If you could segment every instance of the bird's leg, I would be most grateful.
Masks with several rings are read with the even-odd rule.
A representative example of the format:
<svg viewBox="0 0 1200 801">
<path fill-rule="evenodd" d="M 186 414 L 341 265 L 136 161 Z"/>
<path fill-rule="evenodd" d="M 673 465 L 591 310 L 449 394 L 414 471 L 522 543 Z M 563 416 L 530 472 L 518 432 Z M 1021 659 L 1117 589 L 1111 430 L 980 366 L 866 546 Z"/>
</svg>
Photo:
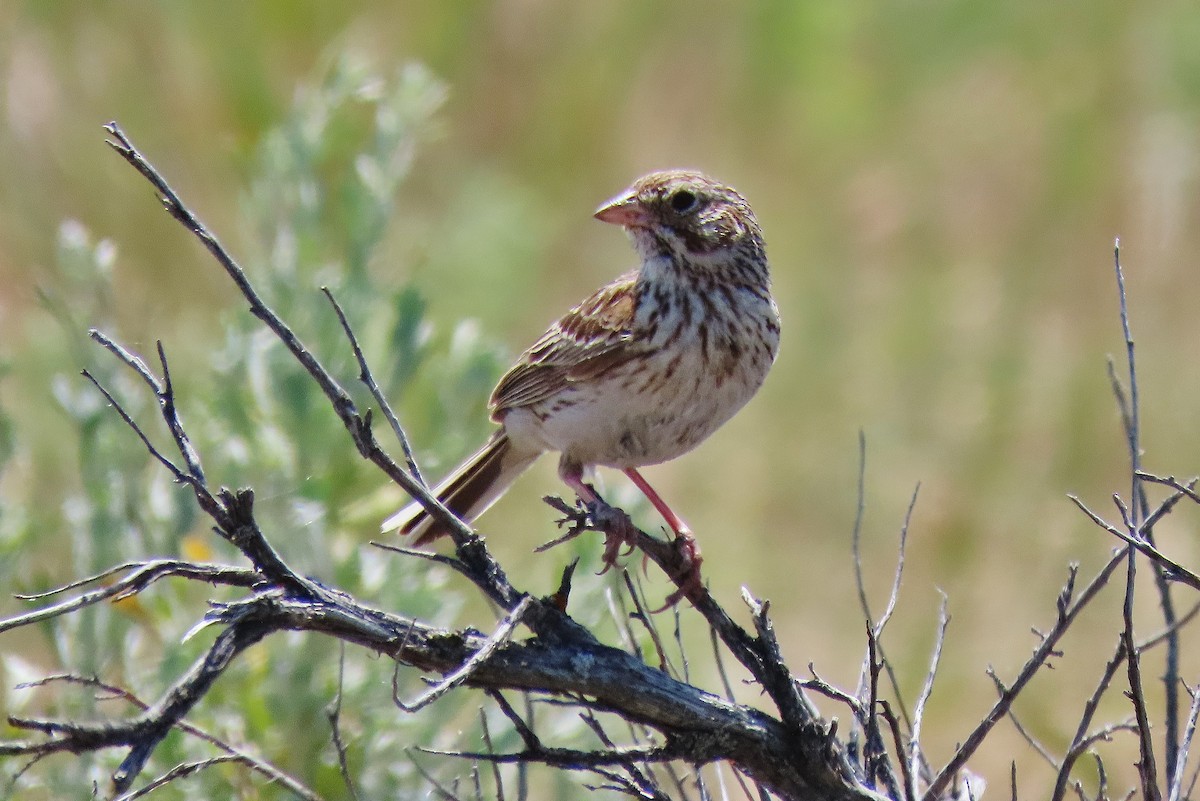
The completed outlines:
<svg viewBox="0 0 1200 801">
<path fill-rule="evenodd" d="M 622 545 L 629 544 L 632 551 L 632 522 L 628 515 L 618 510 L 614 510 L 620 513 L 619 517 L 611 518 L 603 528 L 605 535 L 605 541 L 602 559 L 604 566 L 601 575 L 615 565 Z M 559 474 L 564 483 L 575 492 L 579 499 L 587 506 L 591 507 L 594 517 L 596 508 L 606 505 L 591 485 L 584 482 L 582 476 L 582 465 L 564 458 L 559 463 Z"/>
<path fill-rule="evenodd" d="M 682 538 L 694 539 L 689 528 L 673 511 L 635 468 L 627 468 L 623 471 L 646 497 L 665 520 L 676 535 Z"/>
<path fill-rule="evenodd" d="M 698 543 L 687 525 L 673 511 L 635 468 L 625 468 L 624 472 L 642 492 L 661 515 L 676 535 L 674 545 L 680 554 L 682 562 L 681 570 L 670 578 L 676 583 L 678 589 L 668 597 L 666 604 L 659 611 L 671 607 L 682 598 L 702 589 L 700 567 L 702 560 Z"/>
</svg>

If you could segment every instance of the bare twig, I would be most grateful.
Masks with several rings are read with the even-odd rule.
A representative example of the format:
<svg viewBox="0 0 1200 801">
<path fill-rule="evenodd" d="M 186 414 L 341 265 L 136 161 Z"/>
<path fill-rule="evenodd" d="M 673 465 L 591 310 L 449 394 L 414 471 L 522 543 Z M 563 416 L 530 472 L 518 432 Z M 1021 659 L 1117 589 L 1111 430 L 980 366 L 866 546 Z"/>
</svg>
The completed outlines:
<svg viewBox="0 0 1200 801">
<path fill-rule="evenodd" d="M 251 313 L 267 326 L 319 386 L 347 430 L 361 455 L 370 461 L 421 504 L 435 518 L 446 525 L 462 560 L 472 566 L 477 581 L 492 600 L 507 610 L 514 608 L 520 599 L 501 569 L 473 531 L 441 504 L 417 478 L 401 468 L 379 445 L 372 432 L 369 419 L 358 413 L 350 396 L 307 348 L 292 330 L 261 298 L 240 266 L 218 240 L 183 202 L 162 176 L 145 158 L 116 123 L 112 122 L 104 127 L 113 138 L 108 144 L 154 186 L 167 212 L 195 235 L 218 262 L 249 304 Z"/>
<path fill-rule="evenodd" d="M 878 719 L 882 717 L 898 727 L 893 734 L 898 734 L 899 721 L 894 718 L 890 720 L 883 713 L 884 708 L 890 716 L 892 707 L 879 697 L 878 685 L 881 671 L 887 668 L 895 689 L 895 678 L 886 659 L 878 655 L 878 642 L 875 631 L 868 620 L 866 627 L 867 642 L 868 646 L 866 659 L 869 667 L 869 693 L 866 708 L 869 723 L 864 728 L 863 762 L 869 776 L 882 781 L 888 789 L 891 797 L 898 798 L 901 792 L 892 759 L 888 756 L 883 737 L 878 725 Z M 905 756 L 906 749 L 900 746 L 897 740 L 894 762 L 900 762 L 902 769 L 901 779 L 908 774 L 908 765 Z M 911 723 L 907 718 L 907 712 L 901 704 L 901 711 L 904 715 L 911 739 Z M 913 788 L 905 784 L 903 791 L 907 799 Z M 898 689 L 896 694 L 897 704 L 901 703 Z"/>
<path fill-rule="evenodd" d="M 1180 645 L 1179 630 L 1200 611 L 1199 603 L 1181 618 L 1177 617 L 1169 590 L 1170 573 L 1162 568 L 1162 562 L 1156 562 L 1159 568 L 1155 573 L 1156 585 L 1159 591 L 1165 624 L 1162 640 L 1166 642 L 1167 652 L 1162 679 L 1164 683 L 1165 733 L 1168 778 L 1172 785 L 1183 779 L 1181 775 L 1185 768 L 1177 760 L 1179 738 L 1177 717 L 1179 676 Z M 1194 477 L 1184 484 L 1171 477 L 1163 478 L 1140 470 L 1137 475 L 1144 481 L 1165 484 L 1172 487 L 1174 492 L 1146 515 L 1143 527 L 1150 545 L 1156 547 L 1151 535 L 1153 527 L 1159 519 L 1169 513 L 1182 497 L 1198 498 L 1193 488 L 1200 479 Z M 1141 645 L 1141 651 L 1159 642 L 1158 638 L 1152 638 L 1151 642 Z"/>
<path fill-rule="evenodd" d="M 112 777 L 113 790 L 118 794 L 126 792 L 157 745 L 182 719 L 242 650 L 260 640 L 270 630 L 250 614 L 248 607 L 219 634 L 211 647 L 161 699 L 142 714 L 124 722 L 81 723 L 26 719 L 9 716 L 9 724 L 17 728 L 39 731 L 48 736 L 44 741 L 0 743 L 0 754 L 41 754 L 67 751 L 74 752 L 112 747 L 128 747 L 128 753 Z"/>
<path fill-rule="evenodd" d="M 912 731 L 909 742 L 910 754 L 906 756 L 910 761 L 909 775 L 912 780 L 919 774 L 922 758 L 922 750 L 920 741 L 924 709 L 932 692 L 950 618 L 948 611 L 948 599 L 942 594 L 938 617 L 938 628 L 928 670 L 921 690 L 914 708 Z M 915 796 L 916 790 L 915 785 L 909 794 Z M 906 757 L 901 755 L 901 759 Z"/>
<path fill-rule="evenodd" d="M 598 769 L 594 772 L 612 781 L 616 781 L 620 791 L 625 792 L 636 791 L 635 797 L 671 801 L 659 788 L 650 764 L 642 763 L 645 770 L 635 761 L 631 760 L 623 766 L 629 778 L 619 777 L 608 771 Z M 605 731 L 599 720 L 591 710 L 585 710 L 580 716 L 583 721 L 596 736 L 603 746 L 610 749 L 618 747 Z M 683 786 L 676 782 L 681 791 Z"/>
<path fill-rule="evenodd" d="M 936 801 L 957 773 L 975 752 L 993 727 L 1003 717 L 1024 688 L 1054 651 L 1056 645 L 1082 610 L 1090 603 L 1107 583 L 1116 567 L 1125 559 L 1128 548 L 1111 557 L 1109 561 L 1077 596 L 1073 597 L 1065 593 L 1060 597 L 1057 618 L 1053 627 L 1044 635 L 1035 651 L 1019 672 L 1017 677 L 984 718 L 967 737 L 951 759 L 936 775 L 922 797 L 924 801 Z"/>
<path fill-rule="evenodd" d="M 253 766 L 245 762 L 241 757 L 227 754 L 196 761 L 181 763 L 138 790 L 121 794 L 115 801 L 133 801 L 146 795 L 161 787 L 173 782 L 187 777 L 202 770 L 230 762 L 241 762 L 252 768 Z"/>
<path fill-rule="evenodd" d="M 393 698 L 394 703 L 406 712 L 413 713 L 428 705 L 452 689 L 467 681 L 480 665 L 492 656 L 500 646 L 507 641 L 530 607 L 533 598 L 526 596 L 518 604 L 505 618 L 491 635 L 482 644 L 480 648 L 476 651 L 454 671 L 417 698 L 407 703 L 397 697 Z"/>
<path fill-rule="evenodd" d="M 758 643 L 765 650 L 763 662 L 764 668 L 755 678 L 764 683 L 764 687 L 779 707 L 781 715 L 786 723 L 796 727 L 810 725 L 819 719 L 811 705 L 803 695 L 798 685 L 784 664 L 782 659 L 769 615 L 769 601 L 759 601 L 744 587 L 741 596 L 751 612 L 758 635 Z M 775 686 L 781 679 L 786 681 L 786 687 Z"/>
<path fill-rule="evenodd" d="M 1126 429 L 1130 458 L 1132 513 L 1127 518 L 1130 538 L 1128 543 L 1139 550 L 1152 547 L 1142 534 L 1141 482 L 1140 404 L 1134 340 L 1132 335 L 1123 270 L 1120 259 L 1120 239 L 1114 241 L 1114 268 L 1118 290 L 1120 317 L 1126 348 L 1129 396 Z M 1139 727 L 1140 758 L 1138 767 L 1145 801 L 1156 801 L 1160 796 L 1157 780 L 1156 759 L 1150 730 L 1149 717 L 1141 680 L 1140 656 L 1135 647 L 1133 610 L 1136 570 L 1136 559 L 1134 551 L 1128 553 L 1126 590 L 1123 612 L 1124 627 L 1123 635 L 1128 653 L 1126 662 L 1131 699 Z"/>
<path fill-rule="evenodd" d="M 860 671 L 858 694 L 860 703 L 865 706 L 866 713 L 862 723 L 864 743 L 863 752 L 864 762 L 870 774 L 886 773 L 885 782 L 895 785 L 894 771 L 888 763 L 885 747 L 878 723 L 879 680 L 882 670 L 887 670 L 895 695 L 906 721 L 909 713 L 904 707 L 896 680 L 883 649 L 882 634 L 896 607 L 903 575 L 908 532 L 920 487 L 919 483 L 915 487 L 900 530 L 895 572 L 885 611 L 878 621 L 872 619 L 863 578 L 862 561 L 858 540 L 858 532 L 864 501 L 865 441 L 860 431 L 860 459 L 857 508 L 853 548 L 857 589 L 866 627 L 867 649 Z"/>
<path fill-rule="evenodd" d="M 454 570 L 469 579 L 474 579 L 474 573 L 471 567 L 454 557 L 434 552 L 400 546 L 389 543 L 371 540 L 368 544 L 373 547 L 403 555 L 413 557 L 448 567 Z"/>
<path fill-rule="evenodd" d="M 1013 710 L 1010 708 L 1007 715 L 1013 726 L 1031 748 L 1048 763 L 1051 768 L 1058 770 L 1060 766 L 1058 761 L 1041 742 L 1034 737 L 1032 733 L 1027 730 Z M 1007 689 L 996 674 L 993 668 L 989 666 L 986 671 L 987 676 L 992 679 L 999 695 L 1003 695 Z"/>
<path fill-rule="evenodd" d="M 496 752 L 491 736 L 487 716 L 482 706 L 479 711 L 482 738 L 484 742 L 487 753 L 492 754 Z M 499 764 L 492 761 L 491 765 L 493 784 L 495 788 L 496 796 L 496 801 L 505 801 L 505 795 L 503 782 Z"/>
<path fill-rule="evenodd" d="M 1127 655 L 1126 645 L 1122 637 L 1118 642 L 1114 656 L 1109 660 L 1095 689 L 1085 704 L 1084 710 L 1069 749 L 1058 768 L 1052 801 L 1061 801 L 1066 791 L 1071 773 L 1075 762 L 1084 751 L 1084 744 L 1087 740 L 1092 718 L 1117 671 Z"/>
<path fill-rule="evenodd" d="M 503 713 L 513 724 L 527 749 L 537 749 L 542 747 L 540 741 L 525 720 L 520 716 L 503 695 L 498 690 L 490 689 L 485 691 L 487 695 L 495 701 Z"/>
<path fill-rule="evenodd" d="M 654 647 L 660 669 L 664 672 L 677 678 L 678 674 L 668 657 L 653 616 L 647 609 L 641 596 L 634 584 L 629 570 L 623 569 L 620 573 L 630 601 L 634 604 L 635 612 L 629 616 L 631 620 L 639 621 L 647 632 Z"/>
<path fill-rule="evenodd" d="M 144 562 L 133 562 L 111 568 L 99 574 L 44 593 L 17 597 L 23 600 L 35 600 L 108 578 L 119 572 L 130 570 L 129 574 L 113 583 L 34 611 L 0 620 L 0 633 L 62 616 L 105 600 L 120 600 L 138 593 L 161 578 L 172 576 L 219 585 L 250 587 L 262 579 L 255 571 L 222 565 L 198 563 L 172 559 L 163 559 Z"/>
<path fill-rule="evenodd" d="M 203 482 L 181 469 L 159 452 L 138 424 L 115 397 L 87 370 L 82 373 L 97 389 L 142 442 L 147 451 L 155 458 L 181 483 L 190 486 L 200 508 L 214 520 L 219 534 L 241 551 L 262 575 L 297 592 L 318 597 L 325 592 L 319 585 L 295 573 L 282 559 L 261 533 L 253 519 L 254 493 L 248 489 L 235 492 L 223 489 L 214 496 Z M 164 415 L 173 414 L 173 404 L 163 404 Z M 130 367 L 139 372 L 145 368 L 140 362 Z"/>
<path fill-rule="evenodd" d="M 1146 556 L 1161 568 L 1170 580 L 1177 581 L 1200 591 L 1200 576 L 1175 562 L 1163 554 L 1147 541 L 1123 531 L 1109 523 L 1089 508 L 1074 495 L 1068 495 L 1069 499 L 1087 515 L 1095 524 Z"/>
<path fill-rule="evenodd" d="M 186 720 L 180 720 L 175 728 L 214 746 L 225 753 L 230 759 L 246 766 L 286 788 L 296 796 L 307 801 L 320 801 L 320 797 L 312 790 L 291 776 L 267 762 L 218 738 Z M 86 677 L 73 674 L 58 674 L 18 685 L 18 689 L 44 686 L 53 683 L 65 683 L 95 688 L 105 693 L 109 698 L 123 700 L 144 712 L 152 707 L 127 689 L 103 682 L 94 677 Z M 145 794 L 159 785 L 152 782 L 135 793 L 122 798 L 131 798 Z"/>
<path fill-rule="evenodd" d="M 1137 475 L 1143 480 L 1171 487 L 1179 494 L 1200 505 L 1200 493 L 1195 492 L 1195 486 L 1200 478 L 1191 478 L 1184 484 L 1173 476 L 1161 476 L 1145 471 L 1139 471 Z"/>
<path fill-rule="evenodd" d="M 903 523 L 900 531 L 897 551 L 896 566 L 891 590 L 884 612 L 875 626 L 875 635 L 877 639 L 882 637 L 883 631 L 893 614 L 897 604 L 904 570 L 907 539 L 909 529 L 921 486 L 919 481 L 914 489 L 908 506 L 906 510 Z"/>
<path fill-rule="evenodd" d="M 1189 712 L 1175 762 L 1177 769 L 1172 778 L 1168 797 L 1168 801 L 1178 801 L 1182 798 L 1183 782 L 1183 775 L 1186 768 L 1190 746 L 1196 730 L 1197 718 L 1200 713 L 1200 689 L 1185 687 L 1191 698 L 1191 702 Z"/>
<path fill-rule="evenodd" d="M 445 801 L 461 801 L 456 793 L 442 784 L 419 763 L 415 760 L 412 760 L 412 764 L 425 780 L 432 786 L 439 797 Z"/>
<path fill-rule="evenodd" d="M 1127 421 L 1125 425 L 1131 468 L 1131 498 L 1137 498 L 1139 494 L 1141 465 L 1140 426 L 1140 401 L 1136 367 L 1134 342 L 1131 330 L 1124 276 L 1120 258 L 1120 245 L 1119 239 L 1114 242 L 1114 267 L 1118 289 L 1120 318 L 1126 349 L 1129 394 L 1127 406 Z"/>
<path fill-rule="evenodd" d="M 1180 617 L 1171 625 L 1166 627 L 1158 633 L 1149 637 L 1138 645 L 1138 650 L 1144 652 L 1157 646 L 1168 639 L 1171 635 L 1178 632 L 1200 614 L 1200 601 L 1192 606 L 1190 610 Z"/>
<path fill-rule="evenodd" d="M 710 627 L 709 631 L 710 643 L 714 659 L 726 698 L 731 701 L 735 699 L 732 685 L 725 664 L 724 657 L 720 648 L 718 636 L 716 631 Z"/>
<path fill-rule="evenodd" d="M 84 370 L 80 373 L 101 393 L 122 419 L 139 438 L 149 453 L 169 471 L 178 483 L 190 485 L 194 489 L 207 495 L 212 505 L 216 507 L 216 502 L 208 493 L 207 488 L 177 466 L 160 451 L 156 447 L 132 417 L 99 380 L 89 370 Z"/>
<path fill-rule="evenodd" d="M 1161 678 L 1164 688 L 1164 734 L 1167 778 L 1171 786 L 1182 779 L 1181 772 L 1185 768 L 1176 761 L 1180 743 L 1178 714 L 1179 702 L 1181 645 L 1177 613 L 1171 590 L 1171 579 L 1167 571 L 1156 563 L 1154 578 L 1163 616 L 1166 650 L 1164 657 L 1164 668 Z M 1143 517 L 1141 532 L 1150 545 L 1156 547 L 1154 527 L 1159 519 L 1167 514 L 1184 495 L 1176 490 L 1154 509 L 1150 510 L 1145 486 L 1144 471 L 1138 470 L 1135 475 L 1143 481 L 1138 487 L 1139 494 L 1136 500 Z"/>
<path fill-rule="evenodd" d="M 851 550 L 855 573 L 856 588 L 862 613 L 873 629 L 874 621 L 866 591 L 866 585 L 863 573 L 863 563 L 861 551 L 861 533 L 865 516 L 865 489 L 866 457 L 867 453 L 865 432 L 860 429 L 858 437 L 858 462 L 855 515 L 851 535 Z"/>
<path fill-rule="evenodd" d="M 96 329 L 90 329 L 89 336 L 110 351 L 139 375 L 154 394 L 159 402 L 162 414 L 188 469 L 189 476 L 196 482 L 203 485 L 205 480 L 199 457 L 183 427 L 176 408 L 174 392 L 164 348 L 161 341 L 155 343 L 163 376 L 162 382 L 155 377 L 144 361 Z"/>
<path fill-rule="evenodd" d="M 1156 761 L 1150 727 L 1149 714 L 1142 685 L 1140 659 L 1134 640 L 1134 600 L 1136 569 L 1135 550 L 1128 549 L 1125 596 L 1122 608 L 1124 625 L 1121 635 L 1127 649 L 1126 664 L 1129 686 L 1128 696 L 1133 706 L 1137 722 L 1140 756 L 1138 764 L 1138 772 L 1141 779 L 1143 796 L 1148 801 L 1156 801 L 1160 796 L 1157 779 Z"/>
<path fill-rule="evenodd" d="M 897 779 L 887 757 L 886 748 L 878 726 L 879 679 L 882 672 L 886 671 L 902 715 L 911 730 L 911 723 L 894 673 L 884 651 L 881 635 L 896 607 L 903 575 L 908 530 L 919 490 L 919 483 L 914 491 L 901 528 L 896 566 L 892 586 L 883 615 L 877 622 L 871 612 L 864 575 L 861 545 L 861 535 L 865 511 L 866 437 L 860 429 L 855 516 L 852 531 L 852 556 L 857 594 L 865 625 L 867 645 L 861 668 L 857 693 L 857 706 L 862 709 L 863 763 L 869 775 L 883 781 L 895 794 Z M 914 788 L 906 783 L 904 791 L 911 794 Z M 896 757 L 904 763 L 905 755 L 899 751 Z"/>
<path fill-rule="evenodd" d="M 386 417 L 403 451 L 409 470 L 418 483 L 427 488 L 429 487 L 422 475 L 412 451 L 409 440 L 394 411 L 375 381 L 357 338 L 342 308 L 328 287 L 321 287 L 321 291 L 325 294 L 333 307 L 345 334 L 350 343 L 360 370 L 359 379 L 366 386 Z"/>
<path fill-rule="evenodd" d="M 888 701 L 885 699 L 880 701 L 880 714 L 888 724 L 893 740 L 893 745 L 896 750 L 897 757 L 896 761 L 900 766 L 904 797 L 905 801 L 917 801 L 915 778 L 911 773 L 908 760 L 904 758 L 906 749 L 899 722 Z M 895 792 L 892 797 L 896 797 Z"/>
<path fill-rule="evenodd" d="M 338 759 L 339 769 L 344 783 L 351 798 L 357 801 L 359 797 L 353 778 L 350 773 L 347 755 L 347 749 L 341 735 L 340 720 L 342 701 L 342 690 L 344 682 L 345 656 L 345 642 L 339 644 L 338 680 L 336 693 L 333 700 L 326 709 L 326 716 L 330 724 L 332 739 Z"/>
<path fill-rule="evenodd" d="M 846 705 L 860 724 L 864 721 L 868 713 L 867 708 L 854 696 L 832 685 L 818 675 L 814 663 L 810 662 L 808 668 L 812 679 L 800 682 L 800 686 L 818 693 Z"/>
<path fill-rule="evenodd" d="M 1089 734 L 1073 746 L 1068 752 L 1067 757 L 1073 762 L 1090 751 L 1097 744 L 1101 742 L 1111 742 L 1114 734 L 1121 731 L 1137 734 L 1137 724 L 1131 719 L 1118 723 L 1110 723 Z"/>
</svg>

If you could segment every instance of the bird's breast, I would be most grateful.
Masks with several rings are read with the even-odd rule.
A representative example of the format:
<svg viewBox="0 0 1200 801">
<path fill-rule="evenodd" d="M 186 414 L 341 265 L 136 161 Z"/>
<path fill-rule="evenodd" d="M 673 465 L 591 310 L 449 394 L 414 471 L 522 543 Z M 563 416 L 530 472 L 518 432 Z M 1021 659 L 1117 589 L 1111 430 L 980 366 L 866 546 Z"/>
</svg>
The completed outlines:
<svg viewBox="0 0 1200 801">
<path fill-rule="evenodd" d="M 575 384 L 538 409 L 510 413 L 505 427 L 519 427 L 540 438 L 545 449 L 563 451 L 579 462 L 620 468 L 644 466 L 670 460 L 694 448 L 736 413 L 757 392 L 771 366 L 778 346 L 778 317 L 769 294 L 745 290 L 709 292 L 686 291 L 676 287 L 651 287 L 641 296 L 630 333 L 634 354 L 601 375 Z"/>
</svg>

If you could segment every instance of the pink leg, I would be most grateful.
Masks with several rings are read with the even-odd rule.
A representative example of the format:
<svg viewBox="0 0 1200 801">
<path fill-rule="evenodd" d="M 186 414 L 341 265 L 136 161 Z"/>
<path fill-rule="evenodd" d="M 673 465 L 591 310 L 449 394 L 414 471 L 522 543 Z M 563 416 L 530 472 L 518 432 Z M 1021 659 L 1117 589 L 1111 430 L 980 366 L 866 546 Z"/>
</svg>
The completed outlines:
<svg viewBox="0 0 1200 801">
<path fill-rule="evenodd" d="M 559 473 L 560 477 L 568 487 L 574 491 L 578 497 L 586 503 L 593 503 L 599 500 L 598 496 L 590 485 L 586 484 L 582 479 L 582 471 L 575 469 L 565 469 L 561 467 Z"/>
<path fill-rule="evenodd" d="M 623 471 L 643 493 L 676 534 L 681 537 L 691 537 L 690 529 L 667 505 L 663 500 L 635 468 L 628 468 Z"/>
<path fill-rule="evenodd" d="M 634 467 L 623 470 L 662 516 L 676 535 L 674 543 L 679 550 L 682 558 L 682 565 L 679 573 L 670 577 L 677 584 L 677 590 L 669 595 L 663 606 L 653 612 L 660 612 L 675 605 L 683 598 L 690 598 L 704 589 L 701 582 L 700 566 L 703 561 L 698 544 L 687 525 L 676 515 Z M 564 483 L 573 490 L 584 503 L 595 503 L 600 500 L 594 489 L 582 480 L 582 466 L 563 460 L 559 466 L 559 474 Z M 633 547 L 631 532 L 617 528 L 607 530 L 602 560 L 605 565 L 604 572 L 614 565 L 620 553 L 621 545 L 628 544 Z M 632 527 L 632 522 L 624 515 L 625 525 Z"/>
<path fill-rule="evenodd" d="M 673 606 L 684 597 L 688 597 L 702 589 L 700 570 L 702 559 L 697 541 L 688 527 L 668 506 L 636 469 L 628 468 L 623 471 L 643 493 L 676 534 L 675 546 L 680 550 L 683 561 L 682 573 L 671 577 L 677 584 L 678 589 L 668 597 L 664 605 L 653 612 L 657 613 Z"/>
<path fill-rule="evenodd" d="M 583 481 L 581 467 L 563 460 L 559 466 L 559 474 L 564 483 L 575 492 L 578 497 L 585 503 L 595 503 L 599 501 L 599 497 L 592 487 Z M 629 543 L 629 533 L 619 528 L 606 532 L 604 550 L 602 556 L 602 561 L 605 566 L 601 573 L 602 574 L 615 565 L 622 545 Z M 622 513 L 625 525 L 632 527 L 632 522 Z"/>
</svg>

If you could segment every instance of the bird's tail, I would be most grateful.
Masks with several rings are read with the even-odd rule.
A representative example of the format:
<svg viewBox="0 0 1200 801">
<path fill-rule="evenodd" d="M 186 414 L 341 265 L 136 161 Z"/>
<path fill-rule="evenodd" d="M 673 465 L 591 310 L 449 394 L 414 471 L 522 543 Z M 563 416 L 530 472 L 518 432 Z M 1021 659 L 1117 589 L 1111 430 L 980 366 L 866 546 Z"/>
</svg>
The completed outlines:
<svg viewBox="0 0 1200 801">
<path fill-rule="evenodd" d="M 533 462 L 541 454 L 515 450 L 505 431 L 501 428 L 484 446 L 444 479 L 434 490 L 439 501 L 464 522 L 470 523 L 484 513 Z M 423 545 L 449 533 L 446 526 L 429 515 L 419 503 L 414 501 L 386 520 L 381 527 L 384 532 L 398 530 L 401 534 L 417 536 L 414 545 Z"/>
</svg>

